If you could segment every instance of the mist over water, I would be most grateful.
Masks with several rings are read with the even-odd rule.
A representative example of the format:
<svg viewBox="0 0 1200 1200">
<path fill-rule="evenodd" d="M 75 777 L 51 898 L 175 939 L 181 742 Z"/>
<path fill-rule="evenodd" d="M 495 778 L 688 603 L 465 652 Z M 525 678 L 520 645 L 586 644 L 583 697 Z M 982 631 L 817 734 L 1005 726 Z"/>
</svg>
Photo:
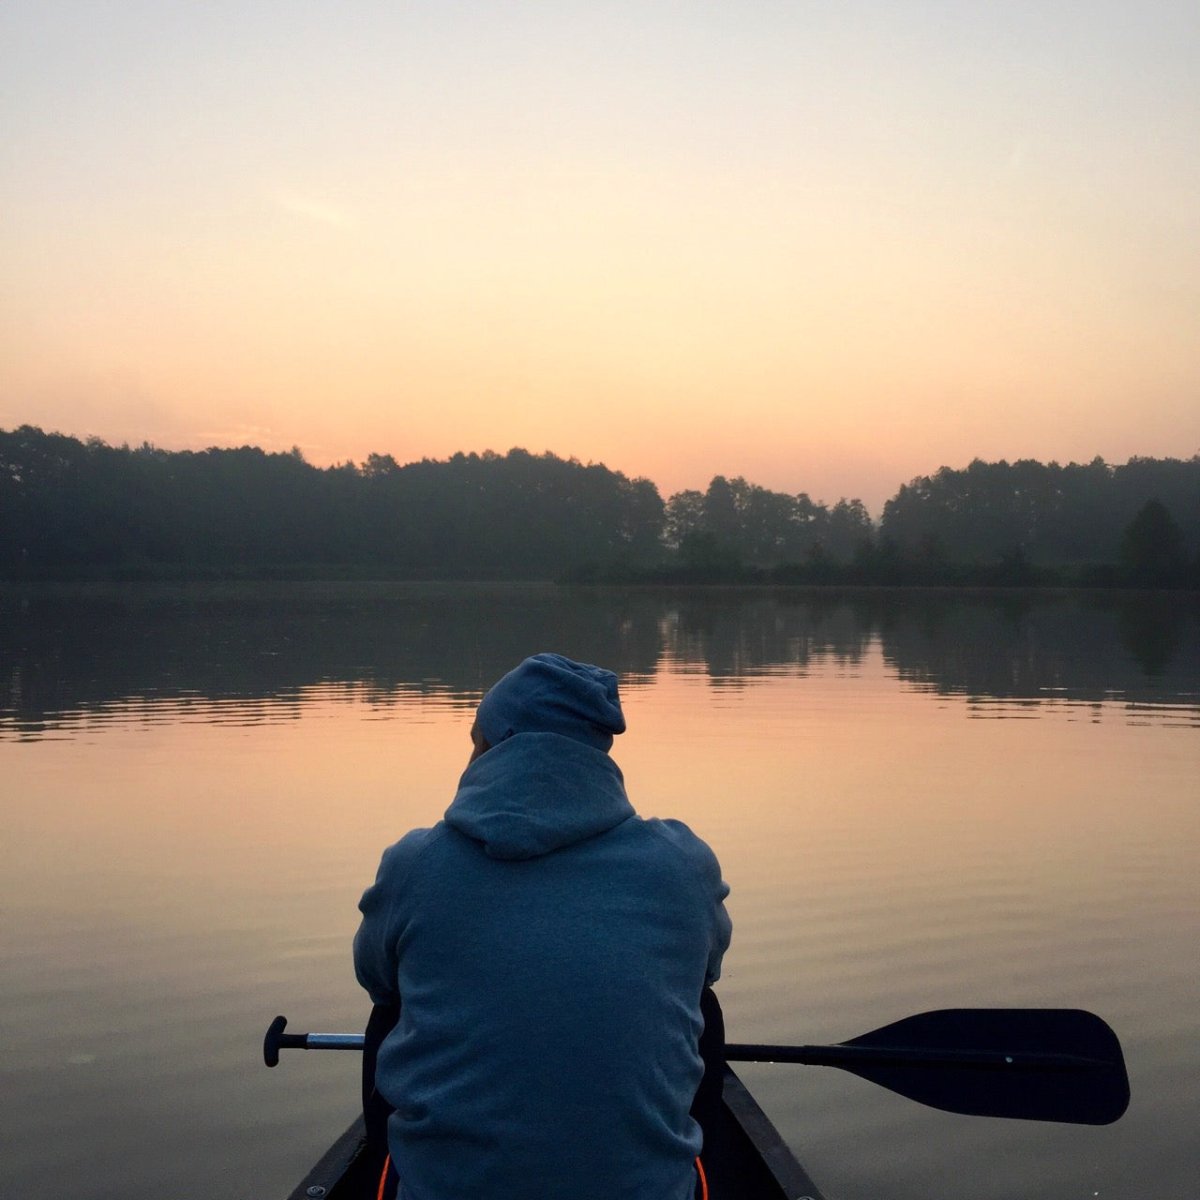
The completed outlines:
<svg viewBox="0 0 1200 1200">
<path fill-rule="evenodd" d="M 472 585 L 50 588 L 0 593 L 0 777 L 5 781 L 3 902 L 5 1171 L 13 1196 L 285 1195 L 354 1111 L 358 1063 L 336 1055 L 297 1056 L 266 1072 L 257 1048 L 268 1020 L 284 1011 L 295 1028 L 360 1029 L 367 1010 L 348 961 L 358 899 L 386 843 L 443 812 L 465 763 L 472 710 L 483 690 L 525 654 L 551 648 L 619 671 L 630 728 L 613 749 L 640 812 L 683 818 L 714 846 L 733 889 L 734 942 L 720 988 L 732 1040 L 838 1042 L 922 1009 L 971 1005 L 1087 1007 L 1110 1021 L 1123 1041 L 1134 1097 L 1121 1123 L 1099 1129 L 956 1117 L 921 1107 L 833 1069 L 748 1066 L 741 1073 L 831 1198 L 1192 1196 L 1200 1162 L 1193 1121 L 1200 1090 L 1200 891 L 1195 866 L 1200 848 L 1200 625 L 1193 596 L 609 591 Z"/>
</svg>

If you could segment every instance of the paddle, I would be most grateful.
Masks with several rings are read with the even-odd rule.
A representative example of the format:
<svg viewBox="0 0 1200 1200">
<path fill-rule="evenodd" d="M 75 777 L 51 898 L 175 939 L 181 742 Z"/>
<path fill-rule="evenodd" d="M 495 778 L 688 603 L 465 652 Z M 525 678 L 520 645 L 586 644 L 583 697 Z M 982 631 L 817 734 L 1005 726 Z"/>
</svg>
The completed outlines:
<svg viewBox="0 0 1200 1200">
<path fill-rule="evenodd" d="M 783 1062 L 839 1067 L 921 1103 L 955 1113 L 1101 1125 L 1118 1120 L 1129 1103 L 1129 1087 L 1119 1040 L 1107 1024 L 1090 1012 L 1066 1009 L 947 1009 L 915 1015 L 835 1046 L 788 1046 L 730 1043 L 724 1048 L 727 1061 Z M 269 1067 L 277 1065 L 280 1048 L 362 1050 L 361 1034 L 285 1034 L 286 1020 L 282 1015 L 273 1021 L 264 1040 L 264 1059 Z"/>
<path fill-rule="evenodd" d="M 785 1062 L 838 1067 L 928 1106 L 962 1114 L 1101 1125 L 1116 1121 L 1129 1103 L 1129 1086 L 1119 1040 L 1109 1026 L 1091 1012 L 1068 1009 L 947 1009 L 918 1014 L 837 1045 L 792 1047 L 730 1043 L 725 1046 L 727 1061 Z"/>
</svg>

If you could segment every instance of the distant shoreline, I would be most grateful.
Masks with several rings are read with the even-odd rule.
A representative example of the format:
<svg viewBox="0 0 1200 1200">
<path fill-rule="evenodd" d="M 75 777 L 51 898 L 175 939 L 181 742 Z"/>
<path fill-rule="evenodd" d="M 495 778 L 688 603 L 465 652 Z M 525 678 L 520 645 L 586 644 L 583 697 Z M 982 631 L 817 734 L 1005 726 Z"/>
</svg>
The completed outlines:
<svg viewBox="0 0 1200 1200">
<path fill-rule="evenodd" d="M 1165 583 L 1105 578 L 1060 578 L 1020 582 L 991 582 L 967 577 L 957 581 L 904 581 L 824 580 L 675 576 L 668 572 L 647 577 L 602 576 L 553 579 L 410 577 L 367 571 L 331 571 L 275 566 L 265 569 L 147 572 L 86 572 L 0 577 L 0 591 L 10 594 L 23 591 L 52 592 L 63 590 L 120 590 L 162 587 L 180 589 L 255 586 L 338 586 L 374 588 L 392 587 L 513 590 L 532 589 L 549 591 L 626 590 L 642 592 L 704 591 L 813 593 L 860 595 L 899 593 L 931 593 L 993 595 L 1037 594 L 1163 592 L 1181 596 L 1200 596 L 1200 585 L 1186 580 Z"/>
<path fill-rule="evenodd" d="M 111 446 L 26 427 L 0 432 L 0 580 L 205 581 L 269 580 L 516 581 L 669 586 L 1200 588 L 1200 454 L 1189 461 L 1132 459 L 1125 465 L 974 461 L 962 471 L 945 468 L 901 486 L 876 524 L 859 500 L 814 501 L 805 493 L 778 494 L 739 477 L 714 476 L 705 491 L 683 491 L 664 500 L 651 480 L 629 478 L 602 465 L 515 450 L 399 464 L 387 455 L 326 469 L 313 467 L 299 454 L 269 454 L 254 447 L 188 453 Z"/>
</svg>

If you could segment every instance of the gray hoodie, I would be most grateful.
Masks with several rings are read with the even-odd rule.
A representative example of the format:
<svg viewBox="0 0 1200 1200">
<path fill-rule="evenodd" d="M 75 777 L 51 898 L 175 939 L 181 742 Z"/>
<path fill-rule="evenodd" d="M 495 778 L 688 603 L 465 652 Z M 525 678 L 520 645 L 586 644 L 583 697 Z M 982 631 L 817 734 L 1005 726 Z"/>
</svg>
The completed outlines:
<svg viewBox="0 0 1200 1200">
<path fill-rule="evenodd" d="M 356 975 L 376 1003 L 402 1003 L 401 1019 L 380 1050 L 376 1084 L 396 1109 L 389 1123 L 389 1143 L 405 1200 L 617 1200 L 690 1200 L 701 1135 L 688 1110 L 703 1070 L 697 1047 L 702 986 L 716 980 L 731 931 L 723 902 L 728 892 L 712 851 L 681 822 L 639 819 L 626 797 L 620 768 L 602 751 L 556 733 L 518 733 L 470 764 L 442 823 L 412 832 L 385 852 L 375 884 L 361 898 L 363 920 L 355 941 Z"/>
</svg>

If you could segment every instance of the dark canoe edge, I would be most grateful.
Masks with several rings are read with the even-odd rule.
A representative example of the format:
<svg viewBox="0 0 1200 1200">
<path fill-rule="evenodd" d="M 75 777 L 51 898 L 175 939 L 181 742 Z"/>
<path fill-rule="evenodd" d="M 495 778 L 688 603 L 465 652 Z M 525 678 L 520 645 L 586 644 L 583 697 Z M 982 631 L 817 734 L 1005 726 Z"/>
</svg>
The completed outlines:
<svg viewBox="0 0 1200 1200">
<path fill-rule="evenodd" d="M 362 1173 L 353 1169 L 362 1157 L 366 1139 L 364 1120 L 359 1116 L 339 1137 L 295 1189 L 289 1194 L 288 1200 L 321 1200 L 336 1196 L 350 1196 L 348 1185 Z"/>
<path fill-rule="evenodd" d="M 824 1200 L 822 1194 L 773 1124 L 734 1071 L 726 1065 L 723 1089 L 723 1104 L 730 1118 L 725 1136 L 746 1140 L 750 1152 L 731 1156 L 744 1162 L 760 1161 L 763 1169 L 758 1181 L 745 1178 L 735 1182 L 732 1189 L 734 1196 L 749 1185 L 742 1194 L 756 1199 L 768 1196 L 785 1200 Z M 722 1194 L 714 1191 L 713 1200 L 722 1200 Z"/>
<path fill-rule="evenodd" d="M 723 1089 L 724 1109 L 728 1120 L 705 1153 L 713 1200 L 824 1200 L 821 1193 L 764 1112 L 732 1069 L 726 1067 Z M 361 1200 L 374 1197 L 378 1165 L 367 1161 L 364 1124 L 360 1116 L 345 1130 L 291 1194 L 287 1200 Z"/>
</svg>

